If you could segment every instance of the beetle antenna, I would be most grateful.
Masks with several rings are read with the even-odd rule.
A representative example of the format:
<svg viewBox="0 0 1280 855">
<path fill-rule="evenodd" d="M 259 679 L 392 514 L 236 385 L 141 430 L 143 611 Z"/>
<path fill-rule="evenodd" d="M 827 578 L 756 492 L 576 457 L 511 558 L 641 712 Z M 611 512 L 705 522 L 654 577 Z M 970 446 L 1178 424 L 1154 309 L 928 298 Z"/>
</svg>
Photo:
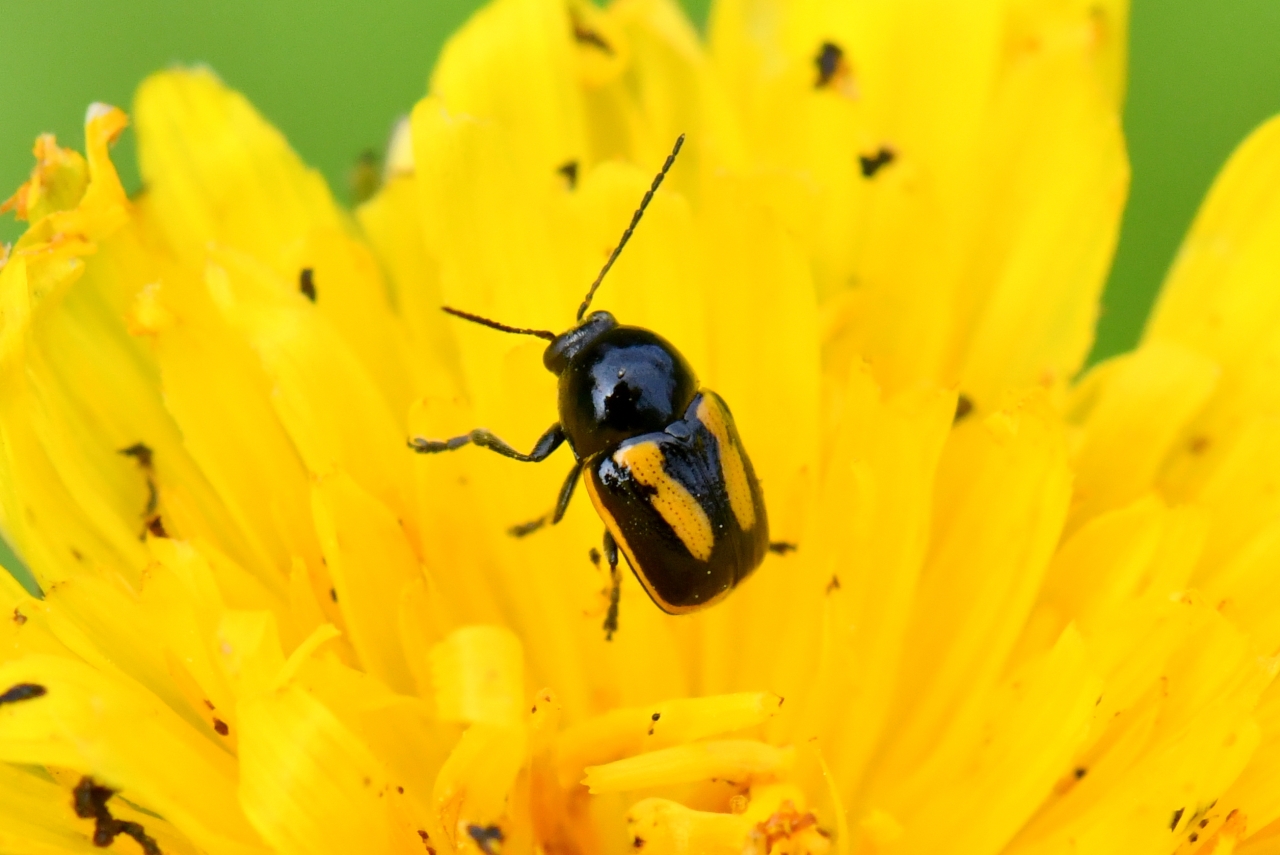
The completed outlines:
<svg viewBox="0 0 1280 855">
<path fill-rule="evenodd" d="M 519 328 L 507 325 L 473 314 L 443 305 L 442 310 L 446 313 L 465 320 L 503 332 L 535 336 L 549 341 L 553 341 L 558 337 L 554 332 L 546 330 Z"/>
<path fill-rule="evenodd" d="M 683 144 L 685 137 L 682 133 L 677 139 L 671 152 L 640 203 L 622 237 L 591 286 L 577 313 L 577 321 L 581 321 L 603 279 L 612 266 L 632 235 L 648 205 L 672 166 Z"/>
</svg>

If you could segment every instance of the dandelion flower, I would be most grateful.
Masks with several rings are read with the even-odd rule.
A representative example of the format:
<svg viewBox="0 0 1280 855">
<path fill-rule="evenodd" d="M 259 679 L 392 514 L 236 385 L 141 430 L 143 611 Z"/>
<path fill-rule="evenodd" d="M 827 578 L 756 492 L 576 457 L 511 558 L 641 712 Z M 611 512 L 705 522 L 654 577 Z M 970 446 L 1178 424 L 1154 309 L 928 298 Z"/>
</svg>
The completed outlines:
<svg viewBox="0 0 1280 855">
<path fill-rule="evenodd" d="M 33 176 L 6 205 L 31 224 L 0 270 L 0 523 L 40 584 L 41 597 L 0 580 L 0 851 L 19 853 L 486 853 L 1265 853 L 1280 847 L 1280 575 L 1280 289 L 1280 124 L 1264 125 L 1231 158 L 1188 237 L 1139 348 L 1079 378 L 1125 195 L 1128 172 L 1120 130 L 1126 10 L 1122 2 L 807 4 L 720 0 L 704 45 L 670 1 L 495 0 L 448 43 L 426 96 L 395 135 L 379 191 L 349 215 L 247 102 L 204 70 L 169 70 L 143 82 L 132 110 L 145 189 L 127 199 L 108 155 L 126 114 L 97 104 L 88 111 L 84 156 L 41 138 Z M 668 337 L 730 406 L 763 485 L 773 534 L 799 549 L 772 557 L 722 603 L 691 615 L 666 616 L 626 577 L 618 633 L 604 638 L 607 579 L 587 558 L 602 524 L 581 498 L 559 525 L 516 540 L 505 529 L 549 508 L 566 466 L 524 466 L 472 448 L 425 458 L 406 449 L 408 436 L 448 437 L 482 425 L 523 448 L 556 420 L 554 378 L 541 368 L 541 343 L 458 322 L 438 310 L 446 304 L 526 327 L 563 330 L 677 134 L 688 145 L 599 294 L 597 306 Z"/>
</svg>

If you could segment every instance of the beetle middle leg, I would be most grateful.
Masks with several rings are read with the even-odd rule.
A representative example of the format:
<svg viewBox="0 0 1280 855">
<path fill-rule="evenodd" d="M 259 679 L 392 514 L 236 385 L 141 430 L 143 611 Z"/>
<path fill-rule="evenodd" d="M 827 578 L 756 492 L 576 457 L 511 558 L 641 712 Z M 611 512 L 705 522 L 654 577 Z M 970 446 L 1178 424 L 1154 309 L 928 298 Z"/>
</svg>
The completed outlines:
<svg viewBox="0 0 1280 855">
<path fill-rule="evenodd" d="M 544 515 L 524 523 L 513 526 L 508 529 L 508 534 L 514 537 L 523 537 L 539 529 L 548 524 L 554 525 L 561 521 L 567 509 L 583 467 L 584 461 L 580 460 L 575 462 L 560 490 L 554 510 L 549 514 Z"/>
<path fill-rule="evenodd" d="M 466 434 L 445 440 L 433 440 L 422 437 L 411 437 L 408 442 L 409 447 L 418 453 L 427 454 L 456 450 L 469 444 L 488 449 L 509 458 L 524 462 L 541 462 L 551 455 L 564 441 L 566 436 L 561 425 L 557 421 L 538 440 L 531 452 L 526 454 L 520 452 L 486 429 L 482 428 L 475 429 Z"/>
<path fill-rule="evenodd" d="M 603 627 L 606 634 L 606 641 L 611 641 L 613 635 L 618 629 L 620 590 L 621 577 L 618 568 L 618 546 L 612 534 L 606 528 L 603 540 L 603 552 L 609 566 L 610 577 L 609 604 Z"/>
</svg>

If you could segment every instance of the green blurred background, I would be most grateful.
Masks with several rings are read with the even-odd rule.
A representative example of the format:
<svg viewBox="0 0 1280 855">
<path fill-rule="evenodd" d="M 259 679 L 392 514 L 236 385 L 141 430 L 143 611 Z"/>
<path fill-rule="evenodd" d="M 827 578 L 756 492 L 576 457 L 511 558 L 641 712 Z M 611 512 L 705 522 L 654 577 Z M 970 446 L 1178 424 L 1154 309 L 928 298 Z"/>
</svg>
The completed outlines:
<svg viewBox="0 0 1280 855">
<path fill-rule="evenodd" d="M 148 72 L 175 63 L 206 62 L 281 128 L 304 159 L 320 168 L 340 196 L 346 195 L 351 168 L 363 150 L 381 150 L 393 122 L 418 99 L 443 40 L 479 3 L 474 0 L 392 0 L 363 4 L 313 0 L 219 0 L 96 2 L 81 0 L 0 0 L 0 25 L 7 34 L 0 63 L 0 199 L 24 180 L 31 166 L 30 145 L 38 132 L 54 131 L 62 141 L 81 148 L 84 108 L 94 100 L 128 106 L 133 88 Z M 1105 298 L 1094 359 L 1124 350 L 1136 340 L 1159 283 L 1198 204 L 1219 166 L 1249 130 L 1280 109 L 1280 0 L 1132 0 L 1130 80 L 1124 120 L 1134 175 L 1118 253 Z M 138 185 L 131 136 L 126 133 L 116 151 L 127 188 Z M 21 231 L 10 215 L 0 218 L 0 241 L 13 241 Z M 684 0 L 694 20 L 704 21 L 708 0 Z"/>
</svg>

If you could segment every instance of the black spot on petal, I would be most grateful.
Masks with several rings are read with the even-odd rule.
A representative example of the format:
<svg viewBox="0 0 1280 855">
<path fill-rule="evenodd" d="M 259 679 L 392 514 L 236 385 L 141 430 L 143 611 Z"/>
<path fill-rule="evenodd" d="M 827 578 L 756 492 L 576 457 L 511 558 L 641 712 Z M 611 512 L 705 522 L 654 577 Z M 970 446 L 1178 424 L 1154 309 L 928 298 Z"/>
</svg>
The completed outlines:
<svg viewBox="0 0 1280 855">
<path fill-rule="evenodd" d="M 89 775 L 81 778 L 73 792 L 73 807 L 78 817 L 95 820 L 93 839 L 94 845 L 101 848 L 109 847 L 118 835 L 123 834 L 135 840 L 142 848 L 144 855 L 163 855 L 155 840 L 148 836 L 140 823 L 113 818 L 106 802 L 114 795 L 114 791 L 96 783 Z"/>
<path fill-rule="evenodd" d="M 155 537 L 164 538 L 168 537 L 167 531 L 163 523 L 162 517 L 158 514 L 154 514 L 146 521 L 146 531 Z"/>
<path fill-rule="evenodd" d="M 596 48 L 609 56 L 615 55 L 611 45 L 597 32 L 575 19 L 573 23 L 573 35 L 576 42 Z"/>
<path fill-rule="evenodd" d="M 303 268 L 300 273 L 299 280 L 299 292 L 314 304 L 317 298 L 317 293 L 314 280 L 314 273 L 313 268 Z"/>
<path fill-rule="evenodd" d="M 863 177 L 870 179 L 874 177 L 881 169 L 894 161 L 896 156 L 892 150 L 886 147 L 882 147 L 872 155 L 860 155 L 858 159 Z"/>
<path fill-rule="evenodd" d="M 814 88 L 824 88 L 830 85 L 841 67 L 844 54 L 843 50 L 836 43 L 829 41 L 824 41 L 820 47 L 814 60 L 817 70 L 817 75 Z"/>
<path fill-rule="evenodd" d="M 578 181 L 579 173 L 579 162 L 576 160 L 570 160 L 558 167 L 556 172 L 566 179 L 569 189 L 575 189 Z"/>
<path fill-rule="evenodd" d="M 47 694 L 46 687 L 33 683 L 19 683 L 12 686 L 7 690 L 0 694 L 0 705 L 19 702 L 41 697 Z"/>
<path fill-rule="evenodd" d="M 154 452 L 149 446 L 142 442 L 138 442 L 130 446 L 118 450 L 119 454 L 134 459 L 143 473 L 148 494 L 142 515 L 144 519 L 144 530 L 141 537 L 145 538 L 146 530 L 150 529 L 150 519 L 154 516 L 158 506 L 158 490 L 155 478 L 154 463 Z"/>
<path fill-rule="evenodd" d="M 472 824 L 467 826 L 467 832 L 479 849 L 487 855 L 499 855 L 504 840 L 504 836 L 500 828 L 496 825 L 483 826 Z"/>
<path fill-rule="evenodd" d="M 151 469 L 153 465 L 153 450 L 144 443 L 139 442 L 125 448 L 119 449 L 118 453 L 124 456 L 130 457 L 136 460 L 139 466 L 145 470 Z"/>
</svg>

